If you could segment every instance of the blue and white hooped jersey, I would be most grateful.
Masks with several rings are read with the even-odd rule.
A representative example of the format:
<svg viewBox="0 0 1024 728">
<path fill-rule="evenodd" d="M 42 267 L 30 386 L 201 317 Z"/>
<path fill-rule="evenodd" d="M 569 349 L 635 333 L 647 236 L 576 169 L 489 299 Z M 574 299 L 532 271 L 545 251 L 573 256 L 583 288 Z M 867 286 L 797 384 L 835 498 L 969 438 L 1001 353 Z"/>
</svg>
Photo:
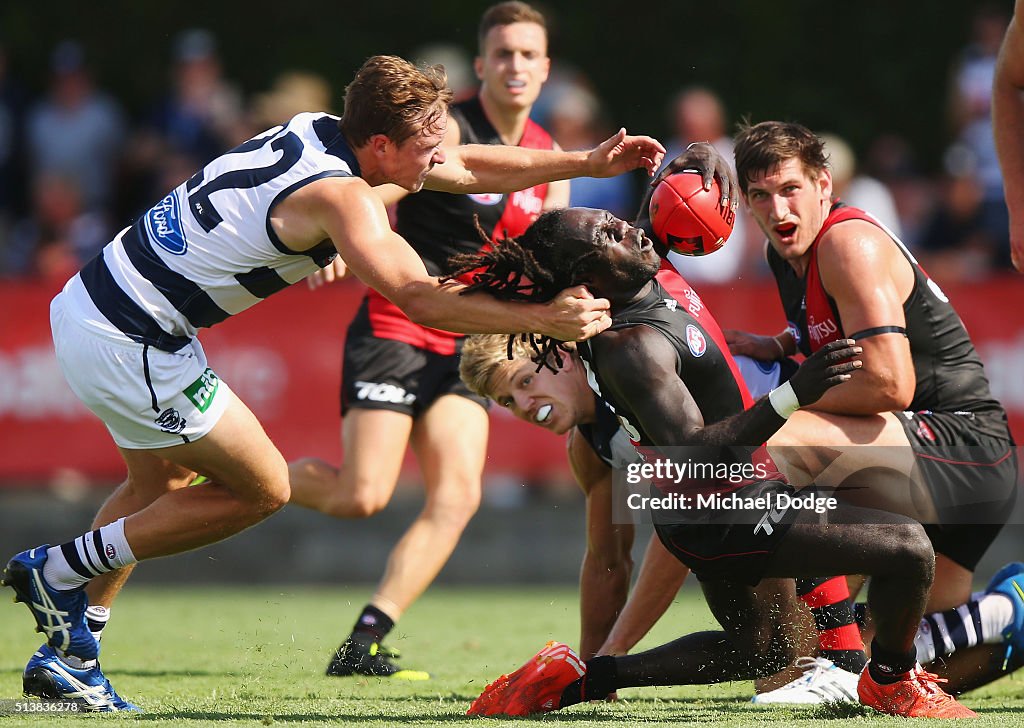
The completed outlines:
<svg viewBox="0 0 1024 728">
<path fill-rule="evenodd" d="M 337 127 L 337 117 L 321 113 L 303 113 L 220 156 L 171 192 L 113 240 L 64 287 L 71 309 L 91 325 L 167 351 L 177 351 L 194 337 L 198 329 L 214 325 L 298 281 L 329 263 L 337 252 L 329 239 L 302 254 L 290 250 L 279 240 L 270 223 L 270 213 L 277 201 L 306 184 L 327 177 L 361 175 L 355 157 Z"/>
</svg>

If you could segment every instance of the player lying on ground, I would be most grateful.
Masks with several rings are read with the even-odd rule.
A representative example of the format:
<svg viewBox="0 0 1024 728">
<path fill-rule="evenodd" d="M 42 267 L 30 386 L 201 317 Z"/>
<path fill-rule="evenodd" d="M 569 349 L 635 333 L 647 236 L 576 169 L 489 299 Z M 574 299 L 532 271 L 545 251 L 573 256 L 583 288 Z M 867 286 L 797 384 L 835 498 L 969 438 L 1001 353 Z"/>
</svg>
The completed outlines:
<svg viewBox="0 0 1024 728">
<path fill-rule="evenodd" d="M 127 465 L 128 478 L 102 507 L 88 533 L 58 546 L 39 546 L 14 556 L 1 579 L 29 608 L 47 641 L 28 662 L 22 683 L 28 694 L 76 700 L 89 709 L 108 711 L 136 708 L 115 693 L 99 668 L 99 633 L 106 612 L 86 611 L 91 603 L 108 608 L 136 562 L 189 550 L 224 539 L 268 517 L 289 501 L 287 464 L 252 413 L 210 368 L 196 334 L 318 270 L 339 253 L 356 275 L 389 298 L 419 323 L 467 332 L 517 331 L 535 322 L 543 330 L 570 338 L 592 334 L 607 325 L 606 304 L 580 288 L 566 293 L 553 305 L 500 305 L 488 296 L 458 297 L 464 286 L 432 278 L 408 243 L 391 230 L 384 206 L 371 187 L 389 181 L 414 192 L 426 185 L 453 192 L 510 191 L 566 176 L 619 173 L 640 166 L 655 170 L 663 148 L 654 140 L 620 133 L 590 152 L 557 152 L 484 145 L 441 151 L 451 93 L 441 67 L 420 69 L 394 56 L 372 56 L 347 88 L 343 117 L 308 112 L 261 134 L 208 164 L 122 232 L 66 286 L 50 306 L 57 359 L 74 392 L 107 426 Z M 189 488 L 198 473 L 209 480 Z"/>
<path fill-rule="evenodd" d="M 725 631 L 693 634 L 646 652 L 624 657 L 599 656 L 583 663 L 566 652 L 542 653 L 523 668 L 489 686 L 469 710 L 472 714 L 530 714 L 603 697 L 619 688 L 643 685 L 702 684 L 769 675 L 790 664 L 795 646 L 774 618 L 796 597 L 787 577 L 814 577 L 823 573 L 869 574 L 872 578 L 868 599 L 876 620 L 872 660 L 859 678 L 860 701 L 884 712 L 908 716 L 970 716 L 975 714 L 954 700 L 917 664 L 914 638 L 933 577 L 934 555 L 922 526 L 907 516 L 838 502 L 824 514 L 794 508 L 655 512 L 655 529 L 667 548 L 698 575 L 710 609 Z M 649 463 L 672 455 L 665 448 L 693 446 L 709 463 L 751 464 L 749 452 L 776 432 L 793 412 L 850 378 L 861 362 L 849 360 L 862 351 L 849 340 L 834 341 L 806 360 L 787 383 L 748 409 L 723 355 L 723 348 L 688 310 L 652 279 L 661 265 L 652 240 L 642 231 L 600 210 L 572 209 L 546 213 L 521 237 L 462 261 L 466 270 L 482 268 L 474 287 L 505 299 L 546 300 L 567 281 L 586 283 L 612 302 L 613 325 L 601 336 L 579 347 L 596 391 L 608 402 Z M 795 491 L 782 479 L 742 482 L 692 480 L 682 491 L 691 496 L 730 491 L 741 497 L 778 499 Z M 553 342 L 542 340 L 541 351 L 549 351 Z M 818 496 L 813 485 L 800 495 Z"/>
</svg>

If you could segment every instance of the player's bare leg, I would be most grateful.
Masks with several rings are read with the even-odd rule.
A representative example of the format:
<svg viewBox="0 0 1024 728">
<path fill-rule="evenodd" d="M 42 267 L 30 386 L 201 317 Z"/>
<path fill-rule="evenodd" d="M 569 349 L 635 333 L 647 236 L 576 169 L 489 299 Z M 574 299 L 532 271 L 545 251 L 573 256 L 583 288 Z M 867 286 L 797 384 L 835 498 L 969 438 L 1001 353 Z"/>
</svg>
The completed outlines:
<svg viewBox="0 0 1024 728">
<path fill-rule="evenodd" d="M 432 582 L 449 557 L 469 520 L 478 508 L 488 425 L 486 411 L 478 404 L 461 396 L 445 395 L 436 400 L 416 421 L 410 439 L 424 477 L 426 501 L 423 510 L 391 552 L 384 575 L 373 596 L 358 619 L 352 633 L 338 649 L 327 669 L 328 675 L 341 676 L 365 674 L 415 680 L 427 679 L 428 675 L 420 671 L 401 669 L 390 660 L 397 655 L 390 648 L 381 653 L 381 643 L 405 611 Z"/>
<path fill-rule="evenodd" d="M 476 512 L 479 504 L 488 430 L 487 412 L 478 404 L 458 395 L 445 395 L 437 400 L 417 422 L 413 429 L 412 444 L 424 475 L 426 500 L 423 510 L 391 552 L 384 576 L 371 601 L 396 621 L 433 581 L 450 556 L 469 521 Z"/>
<path fill-rule="evenodd" d="M 413 418 L 406 414 L 389 410 L 353 408 L 346 413 L 342 425 L 342 443 L 343 455 L 341 467 L 337 468 L 320 459 L 303 458 L 288 465 L 291 484 L 291 503 L 313 509 L 338 518 L 364 518 L 379 512 L 389 503 L 398 479 L 404 454 L 413 425 Z"/>
<path fill-rule="evenodd" d="M 190 485 L 196 477 L 195 472 L 145 451 L 118 448 L 128 468 L 128 477 L 107 499 L 94 517 L 91 528 L 97 529 L 141 510 L 167 492 Z M 99 640 L 108 619 L 110 608 L 134 569 L 134 564 L 118 570 L 106 573 L 90 581 L 86 589 L 90 605 L 86 615 L 92 634 Z"/>
</svg>

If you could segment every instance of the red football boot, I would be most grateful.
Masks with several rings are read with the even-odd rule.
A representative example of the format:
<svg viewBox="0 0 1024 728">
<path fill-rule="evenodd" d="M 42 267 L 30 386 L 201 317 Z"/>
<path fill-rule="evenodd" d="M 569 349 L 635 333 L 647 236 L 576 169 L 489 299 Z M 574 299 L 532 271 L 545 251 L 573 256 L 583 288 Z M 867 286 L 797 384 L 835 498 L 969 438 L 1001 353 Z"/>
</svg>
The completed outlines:
<svg viewBox="0 0 1024 728">
<path fill-rule="evenodd" d="M 499 715 L 522 716 L 559 709 L 559 699 L 565 688 L 586 674 L 585 664 L 571 648 L 562 643 L 551 641 L 524 665 L 510 675 L 503 675 L 487 686 L 467 711 L 467 715 Z"/>
<path fill-rule="evenodd" d="M 937 684 L 946 681 L 933 674 L 925 672 L 919 665 L 904 675 L 904 679 L 891 684 L 881 684 L 874 681 L 867 668 L 862 671 L 858 686 L 860 702 L 882 713 L 907 717 L 926 717 L 947 719 L 954 718 L 970 718 L 977 717 L 976 713 L 958 702 L 955 698 L 946 693 Z"/>
</svg>

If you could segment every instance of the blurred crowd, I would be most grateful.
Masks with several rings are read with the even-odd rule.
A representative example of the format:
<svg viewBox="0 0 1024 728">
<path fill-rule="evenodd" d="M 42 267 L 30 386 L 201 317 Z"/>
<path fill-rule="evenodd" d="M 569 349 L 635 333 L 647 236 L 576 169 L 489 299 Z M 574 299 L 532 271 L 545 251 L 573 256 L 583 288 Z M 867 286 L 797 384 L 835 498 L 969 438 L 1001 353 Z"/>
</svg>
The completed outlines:
<svg viewBox="0 0 1024 728">
<path fill-rule="evenodd" d="M 263 92 L 246 97 L 222 66 L 215 36 L 204 28 L 184 31 L 170 43 L 165 93 L 145 109 L 129 115 L 91 70 L 87 48 L 75 40 L 63 40 L 51 50 L 48 87 L 31 90 L 10 74 L 4 50 L 0 45 L 0 278 L 31 277 L 62 281 L 89 260 L 121 227 L 215 156 L 301 111 L 339 111 L 341 90 L 316 74 L 298 70 L 281 73 Z M 937 166 L 916 158 L 912 140 L 882 131 L 859 150 L 824 128 L 838 197 L 869 211 L 900 236 L 933 277 L 941 281 L 975 281 L 1009 268 L 1007 215 L 991 129 L 991 89 L 996 55 L 1009 19 L 1002 10 L 986 6 L 976 11 L 969 45 L 961 50 L 950 73 L 948 95 L 948 142 L 938 175 L 924 172 Z M 609 136 L 620 123 L 580 69 L 555 57 L 550 76 L 533 114 L 564 149 L 589 148 Z M 715 88 L 689 87 L 672 92 L 665 104 L 669 159 L 693 141 L 710 141 L 729 159 L 733 150 L 730 134 L 738 123 Z M 768 274 L 761 254 L 763 239 L 753 222 L 741 213 L 731 242 L 715 255 L 689 262 L 688 279 L 716 283 Z M 608 209 L 625 219 L 634 216 L 645 180 L 626 176 L 617 178 L 572 180 L 571 204 Z M 473 94 L 476 82 L 470 55 L 458 46 L 432 45 L 413 54 L 417 61 L 444 63 L 458 98 Z"/>
</svg>

